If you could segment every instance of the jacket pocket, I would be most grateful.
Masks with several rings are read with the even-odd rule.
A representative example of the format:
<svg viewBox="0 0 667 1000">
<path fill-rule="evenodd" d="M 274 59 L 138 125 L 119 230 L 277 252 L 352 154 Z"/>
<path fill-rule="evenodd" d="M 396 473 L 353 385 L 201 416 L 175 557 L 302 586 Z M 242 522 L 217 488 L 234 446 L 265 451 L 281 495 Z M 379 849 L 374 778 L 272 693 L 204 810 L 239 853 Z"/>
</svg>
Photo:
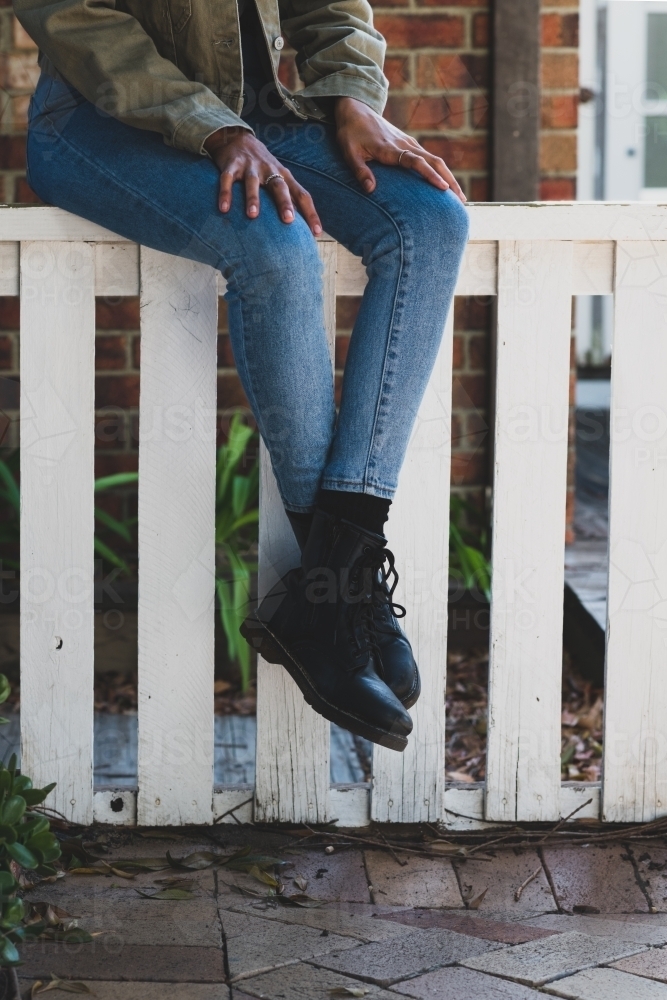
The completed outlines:
<svg viewBox="0 0 667 1000">
<path fill-rule="evenodd" d="M 190 18 L 192 10 L 191 5 L 192 0 L 168 0 L 168 5 L 169 15 L 174 32 L 180 32 L 184 27 Z"/>
</svg>

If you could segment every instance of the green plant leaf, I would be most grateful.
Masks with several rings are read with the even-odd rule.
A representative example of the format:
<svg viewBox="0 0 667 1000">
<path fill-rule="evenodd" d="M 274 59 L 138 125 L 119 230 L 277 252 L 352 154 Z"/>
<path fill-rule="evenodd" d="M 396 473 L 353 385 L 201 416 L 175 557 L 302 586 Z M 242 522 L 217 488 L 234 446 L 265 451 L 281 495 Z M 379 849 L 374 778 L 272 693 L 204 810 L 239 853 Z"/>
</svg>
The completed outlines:
<svg viewBox="0 0 667 1000">
<path fill-rule="evenodd" d="M 26 789 L 22 794 L 29 806 L 33 806 L 39 804 L 46 799 L 46 798 L 55 787 L 57 783 L 53 782 L 41 789 Z"/>
<path fill-rule="evenodd" d="M 2 824 L 17 824 L 22 817 L 26 809 L 27 804 L 22 795 L 13 795 L 7 799 L 2 808 L 1 817 Z"/>
<path fill-rule="evenodd" d="M 7 853 L 24 868 L 29 869 L 34 869 L 38 867 L 39 861 L 31 851 L 23 845 L 17 842 L 17 843 L 6 845 Z"/>
<path fill-rule="evenodd" d="M 8 937 L 4 936 L 0 936 L 0 964 L 7 965 L 12 965 L 18 963 L 20 960 L 20 955 L 14 943 L 10 941 Z"/>
<path fill-rule="evenodd" d="M 0 460 L 0 480 L 4 483 L 7 499 L 17 513 L 20 511 L 20 494 L 18 485 L 14 475 L 5 461 Z"/>
<path fill-rule="evenodd" d="M 96 552 L 113 565 L 121 569 L 129 575 L 129 568 L 124 559 L 113 551 L 110 547 L 95 536 L 94 541 L 94 547 Z"/>
<path fill-rule="evenodd" d="M 132 541 L 131 533 L 125 523 L 118 520 L 101 508 L 95 507 L 94 512 L 95 519 L 128 542 Z"/>
<path fill-rule="evenodd" d="M 10 695 L 11 691 L 11 686 L 7 678 L 4 674 L 0 674 L 0 703 L 4 703 Z"/>
<path fill-rule="evenodd" d="M 0 824 L 0 840 L 4 841 L 7 844 L 14 843 L 17 839 L 16 829 L 13 825 L 5 824 Z"/>
<path fill-rule="evenodd" d="M 104 477 L 98 478 L 95 482 L 94 486 L 95 492 L 103 492 L 109 489 L 121 486 L 133 484 L 138 482 L 138 472 L 125 472 L 123 473 L 118 473 Z"/>
<path fill-rule="evenodd" d="M 2 870 L 0 870 L 0 894 L 4 895 L 13 892 L 16 888 L 18 884 L 10 872 Z"/>
</svg>

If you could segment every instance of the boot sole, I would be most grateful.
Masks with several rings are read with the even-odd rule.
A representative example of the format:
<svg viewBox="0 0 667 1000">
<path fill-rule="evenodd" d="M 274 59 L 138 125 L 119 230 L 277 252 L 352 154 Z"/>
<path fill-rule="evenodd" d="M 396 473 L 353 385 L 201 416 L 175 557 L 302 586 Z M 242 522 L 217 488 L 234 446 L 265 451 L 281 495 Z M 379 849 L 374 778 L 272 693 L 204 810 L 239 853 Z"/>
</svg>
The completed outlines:
<svg viewBox="0 0 667 1000">
<path fill-rule="evenodd" d="M 240 627 L 241 635 L 267 662 L 282 665 L 293 679 L 301 691 L 307 703 L 317 712 L 329 721 L 372 742 L 402 753 L 407 746 L 408 739 L 377 728 L 331 705 L 315 691 L 300 663 L 280 642 L 263 622 L 253 618 L 253 628 L 249 627 L 247 618 Z"/>
</svg>

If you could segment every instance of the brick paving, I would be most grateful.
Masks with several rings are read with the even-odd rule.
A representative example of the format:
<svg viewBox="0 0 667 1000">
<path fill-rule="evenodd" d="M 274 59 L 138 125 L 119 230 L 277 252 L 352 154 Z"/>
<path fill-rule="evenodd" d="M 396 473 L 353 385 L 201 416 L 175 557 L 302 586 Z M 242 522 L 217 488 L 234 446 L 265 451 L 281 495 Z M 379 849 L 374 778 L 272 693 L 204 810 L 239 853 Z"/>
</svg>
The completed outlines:
<svg viewBox="0 0 667 1000">
<path fill-rule="evenodd" d="M 376 851 L 309 849 L 282 833 L 239 827 L 207 835 L 122 832 L 110 833 L 110 859 L 182 857 L 195 850 L 212 850 L 211 835 L 226 853 L 244 846 L 287 862 L 281 874 L 289 893 L 303 891 L 323 904 L 312 908 L 278 906 L 267 887 L 248 874 L 223 868 L 181 874 L 191 882 L 192 898 L 152 900 L 137 893 L 155 891 L 168 872 L 144 872 L 133 878 L 69 875 L 54 884 L 41 884 L 26 897 L 58 904 L 94 935 L 91 944 L 40 942 L 24 947 L 19 976 L 25 998 L 35 981 L 58 977 L 85 982 L 99 1000 L 252 1000 L 323 1000 L 337 996 L 361 996 L 369 1000 L 529 1000 L 546 995 L 581 1000 L 667 1000 L 667 915 L 649 911 L 652 899 L 662 903 L 664 849 L 639 850 L 618 844 L 605 849 L 493 851 L 478 860 L 463 862 Z M 535 877 L 515 900 L 516 889 L 533 873 Z M 571 912 L 578 906 L 601 912 Z"/>
</svg>

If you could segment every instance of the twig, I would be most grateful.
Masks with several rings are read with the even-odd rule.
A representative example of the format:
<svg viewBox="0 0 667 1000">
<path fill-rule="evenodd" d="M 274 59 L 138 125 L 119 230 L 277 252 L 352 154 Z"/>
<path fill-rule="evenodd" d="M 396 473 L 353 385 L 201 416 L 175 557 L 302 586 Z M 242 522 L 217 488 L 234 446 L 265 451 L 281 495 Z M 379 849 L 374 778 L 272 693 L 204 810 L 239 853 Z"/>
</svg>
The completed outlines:
<svg viewBox="0 0 667 1000">
<path fill-rule="evenodd" d="M 590 798 L 588 800 L 580 805 L 565 817 L 560 819 L 553 829 L 547 833 L 543 839 L 545 840 L 550 836 L 554 834 L 579 811 L 591 803 L 594 799 Z"/>
<path fill-rule="evenodd" d="M 379 831 L 379 835 L 382 839 L 386 845 L 395 861 L 401 866 L 406 866 L 408 861 L 403 861 L 399 858 L 394 849 L 389 843 L 384 835 Z"/>
<path fill-rule="evenodd" d="M 524 890 L 534 879 L 538 877 L 542 870 L 541 865 L 537 870 L 528 877 L 516 890 L 514 894 L 514 898 L 517 903 L 519 901 Z"/>
<path fill-rule="evenodd" d="M 213 821 L 214 825 L 220 823 L 226 816 L 231 814 L 233 819 L 240 825 L 243 825 L 234 814 L 239 809 L 253 801 L 254 795 L 249 798 L 235 807 L 229 809 L 218 817 Z"/>
<path fill-rule="evenodd" d="M 10 967 L 9 972 L 10 978 L 14 993 L 15 1000 L 22 1000 L 21 995 L 21 991 L 16 967 Z"/>
</svg>

